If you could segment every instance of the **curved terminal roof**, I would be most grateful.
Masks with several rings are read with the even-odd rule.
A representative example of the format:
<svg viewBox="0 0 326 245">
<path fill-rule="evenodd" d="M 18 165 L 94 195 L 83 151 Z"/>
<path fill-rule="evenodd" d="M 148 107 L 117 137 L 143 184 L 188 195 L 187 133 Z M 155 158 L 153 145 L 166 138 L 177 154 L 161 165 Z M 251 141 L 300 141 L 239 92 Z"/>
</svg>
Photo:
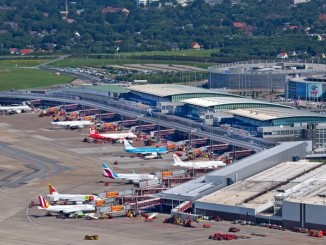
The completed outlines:
<svg viewBox="0 0 326 245">
<path fill-rule="evenodd" d="M 288 118 L 304 118 L 308 121 L 312 121 L 308 119 L 321 119 L 325 121 L 326 121 L 326 115 L 316 113 L 305 110 L 292 109 L 280 108 L 255 108 L 253 109 L 238 109 L 229 111 L 229 113 L 233 114 L 234 115 L 262 121 L 274 120 Z"/>
<path fill-rule="evenodd" d="M 147 94 L 154 95 L 160 97 L 164 97 L 177 95 L 192 94 L 209 94 L 217 96 L 226 96 L 239 97 L 239 96 L 227 93 L 218 92 L 216 91 L 202 88 L 190 86 L 174 84 L 148 84 L 144 85 L 140 85 L 132 86 L 128 87 L 128 89 L 134 92 L 146 93 Z"/>
<path fill-rule="evenodd" d="M 245 108 L 266 107 L 276 107 L 287 108 L 291 108 L 293 107 L 272 103 L 266 102 L 258 100 L 251 99 L 239 97 L 209 97 L 205 98 L 194 98 L 182 100 L 183 103 L 189 104 L 201 107 L 208 107 L 218 109 L 218 108 L 225 109 L 230 109 L 230 107 L 239 108 Z"/>
</svg>

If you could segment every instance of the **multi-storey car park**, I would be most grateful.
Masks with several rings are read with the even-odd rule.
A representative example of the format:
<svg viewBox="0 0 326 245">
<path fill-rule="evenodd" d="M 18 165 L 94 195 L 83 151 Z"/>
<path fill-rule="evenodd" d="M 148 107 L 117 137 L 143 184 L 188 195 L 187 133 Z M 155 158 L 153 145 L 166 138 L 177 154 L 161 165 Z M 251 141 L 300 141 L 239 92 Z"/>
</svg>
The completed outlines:
<svg viewBox="0 0 326 245">
<path fill-rule="evenodd" d="M 326 70 L 326 66 L 322 64 L 311 63 L 289 62 L 254 61 L 246 61 L 244 62 L 240 62 L 229 64 L 216 65 L 208 68 L 209 75 L 208 76 L 208 88 L 224 88 L 234 90 L 239 92 L 248 91 L 284 91 L 284 84 L 288 77 L 299 75 L 306 76 L 320 74 L 325 74 Z"/>
</svg>

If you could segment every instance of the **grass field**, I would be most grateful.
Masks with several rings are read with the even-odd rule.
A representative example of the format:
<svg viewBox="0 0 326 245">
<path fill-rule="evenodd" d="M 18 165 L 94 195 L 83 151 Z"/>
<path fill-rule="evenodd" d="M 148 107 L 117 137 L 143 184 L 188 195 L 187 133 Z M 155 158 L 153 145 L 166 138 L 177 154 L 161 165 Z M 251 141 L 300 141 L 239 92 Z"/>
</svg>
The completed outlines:
<svg viewBox="0 0 326 245">
<path fill-rule="evenodd" d="M 43 59 L 11 59 L 9 60 L 0 60 L 0 69 L 12 67 L 33 67 L 39 65 L 48 61 L 49 60 Z"/>
<path fill-rule="evenodd" d="M 127 52 L 117 53 L 121 56 L 135 56 L 139 55 L 158 56 L 172 56 L 170 57 L 177 56 L 183 56 L 202 57 L 211 57 L 211 54 L 214 53 L 219 53 L 220 51 L 220 49 L 204 49 L 200 50 L 190 49 L 185 49 L 187 50 L 171 51 L 154 51 L 134 52 Z M 99 54 L 94 54 L 94 56 L 97 55 Z"/>
<path fill-rule="evenodd" d="M 48 71 L 31 68 L 49 61 L 45 59 L 11 59 L 9 60 L 0 60 L 0 91 L 15 89 L 40 88 L 47 87 L 53 85 L 67 83 L 71 82 L 74 78 L 68 75 L 62 75 L 58 76 Z M 160 56 L 158 55 L 169 56 L 187 56 L 210 57 L 211 53 L 220 51 L 217 49 L 210 50 L 193 50 L 171 51 L 140 52 L 136 53 L 120 53 L 115 55 L 114 58 L 97 59 L 102 56 L 97 54 L 86 56 L 89 58 L 69 58 L 52 63 L 48 66 L 57 67 L 99 67 L 103 65 L 141 64 L 147 64 L 186 65 L 198 67 L 206 69 L 214 64 L 205 62 L 188 61 L 160 60 L 149 59 L 147 60 L 137 59 L 137 55 Z"/>
<path fill-rule="evenodd" d="M 72 76 L 64 75 L 55 75 L 50 71 L 41 70 L 29 68 L 25 68 L 5 66 L 3 63 L 0 67 L 0 91 L 10 90 L 11 88 L 16 89 L 39 88 L 47 87 L 53 85 L 67 83 L 71 82 L 74 78 Z"/>
<path fill-rule="evenodd" d="M 198 67 L 206 69 L 207 68 L 213 64 L 211 63 L 200 62 L 190 61 L 181 61 L 159 60 L 150 60 L 132 59 L 128 59 L 123 56 L 118 57 L 118 55 L 116 58 L 112 59 L 95 59 L 70 58 L 54 63 L 51 64 L 51 66 L 56 67 L 88 67 L 86 66 L 95 67 L 99 67 L 103 65 L 112 65 L 135 64 L 163 64 L 174 65 L 172 64 L 179 65 L 186 65 Z"/>
</svg>

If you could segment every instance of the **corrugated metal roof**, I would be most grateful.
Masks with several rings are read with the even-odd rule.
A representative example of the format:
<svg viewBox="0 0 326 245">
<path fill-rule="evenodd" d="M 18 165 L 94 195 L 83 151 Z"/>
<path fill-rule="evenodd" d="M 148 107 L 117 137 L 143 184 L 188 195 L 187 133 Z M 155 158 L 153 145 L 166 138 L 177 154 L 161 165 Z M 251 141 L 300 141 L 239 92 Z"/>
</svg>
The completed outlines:
<svg viewBox="0 0 326 245">
<path fill-rule="evenodd" d="M 282 151 L 285 151 L 303 143 L 302 141 L 299 142 L 284 142 L 277 146 L 268 150 L 260 152 L 234 163 L 222 168 L 180 185 L 170 189 L 158 194 L 162 198 L 178 200 L 183 199 L 195 199 L 200 197 L 211 192 L 215 191 L 222 187 L 226 186 L 225 179 L 219 177 L 226 177 L 233 173 L 237 172 L 241 172 L 242 170 L 255 165 L 260 162 Z M 208 178 L 211 181 L 207 181 Z"/>
<path fill-rule="evenodd" d="M 206 98 L 194 98 L 188 99 L 181 101 L 184 103 L 195 105 L 203 107 L 209 107 L 222 105 L 235 104 L 245 104 L 245 103 L 261 105 L 266 105 L 266 107 L 273 106 L 277 106 L 287 108 L 291 108 L 291 107 L 278 104 L 265 102 L 258 100 L 251 99 L 238 97 L 208 97 Z"/>
<path fill-rule="evenodd" d="M 213 94 L 218 94 L 228 96 L 239 97 L 236 95 L 219 92 L 212 90 L 201 88 L 183 85 L 173 84 L 149 84 L 145 85 L 139 85 L 127 87 L 132 91 L 141 92 L 141 93 L 145 93 L 161 97 L 171 96 L 175 95 L 186 94 L 200 93 Z"/>
</svg>

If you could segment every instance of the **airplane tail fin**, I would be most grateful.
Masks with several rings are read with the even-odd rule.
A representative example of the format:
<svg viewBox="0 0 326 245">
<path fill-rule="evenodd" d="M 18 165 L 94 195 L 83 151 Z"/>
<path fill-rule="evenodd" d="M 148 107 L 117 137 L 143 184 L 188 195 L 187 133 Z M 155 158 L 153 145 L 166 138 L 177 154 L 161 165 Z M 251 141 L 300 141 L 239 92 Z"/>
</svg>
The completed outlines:
<svg viewBox="0 0 326 245">
<path fill-rule="evenodd" d="M 113 179 L 117 179 L 118 177 L 118 175 L 111 170 L 107 165 L 108 164 L 103 163 L 102 165 L 103 171 L 104 171 L 103 176 Z"/>
<path fill-rule="evenodd" d="M 97 133 L 93 127 L 89 127 L 90 134 L 92 135 L 97 134 Z"/>
<path fill-rule="evenodd" d="M 56 190 L 54 186 L 50 184 L 48 184 L 49 192 L 51 195 L 55 194 L 59 194 Z"/>
<path fill-rule="evenodd" d="M 51 207 L 50 206 L 50 205 L 42 196 L 38 196 L 40 204 L 40 207 L 44 209 L 47 208 Z"/>
<path fill-rule="evenodd" d="M 124 139 L 123 143 L 124 141 L 124 146 L 125 150 L 135 149 L 136 148 L 132 147 L 128 141 L 129 140 Z"/>
<path fill-rule="evenodd" d="M 174 164 L 172 165 L 177 166 L 182 166 L 183 164 L 182 160 L 175 154 L 173 154 Z"/>
</svg>

